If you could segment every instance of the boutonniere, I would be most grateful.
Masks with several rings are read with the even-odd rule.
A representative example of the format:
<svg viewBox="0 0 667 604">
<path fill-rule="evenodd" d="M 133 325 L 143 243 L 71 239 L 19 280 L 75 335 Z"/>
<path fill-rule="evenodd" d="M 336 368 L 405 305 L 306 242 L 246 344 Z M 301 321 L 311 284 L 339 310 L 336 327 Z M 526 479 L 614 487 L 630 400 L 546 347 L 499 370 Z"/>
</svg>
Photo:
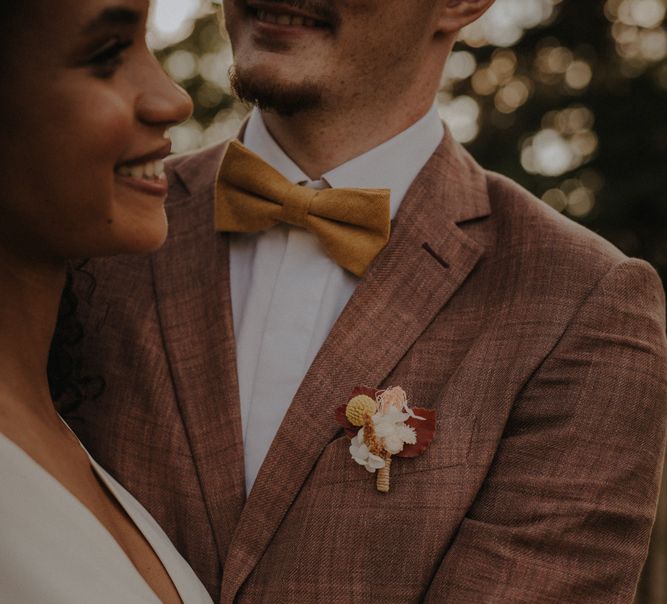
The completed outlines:
<svg viewBox="0 0 667 604">
<path fill-rule="evenodd" d="M 376 487 L 379 492 L 388 492 L 390 485 L 390 469 L 393 456 L 408 458 L 416 457 L 425 451 L 433 438 L 435 431 L 435 410 L 410 407 L 404 390 L 399 387 L 392 387 L 382 390 L 365 387 L 357 387 L 353 391 L 349 401 L 336 409 L 336 419 L 342 425 L 351 441 L 349 450 L 355 462 L 365 467 L 368 472 L 373 473 L 377 472 Z"/>
</svg>

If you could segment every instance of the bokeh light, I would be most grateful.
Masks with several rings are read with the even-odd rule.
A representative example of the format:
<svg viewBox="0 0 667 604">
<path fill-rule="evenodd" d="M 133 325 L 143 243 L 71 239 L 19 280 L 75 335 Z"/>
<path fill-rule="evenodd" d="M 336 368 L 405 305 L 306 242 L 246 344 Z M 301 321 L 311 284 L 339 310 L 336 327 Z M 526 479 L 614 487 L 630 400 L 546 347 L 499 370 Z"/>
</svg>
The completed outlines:
<svg viewBox="0 0 667 604">
<path fill-rule="evenodd" d="M 441 95 L 438 100 L 438 110 L 441 117 L 447 124 L 455 139 L 463 143 L 472 141 L 477 135 L 479 130 L 478 119 L 479 121 L 480 108 L 476 100 L 468 96 L 459 96 L 455 98 L 451 98 Z"/>
<path fill-rule="evenodd" d="M 484 46 L 489 44 L 501 47 L 508 47 L 518 42 L 526 30 L 533 28 L 548 21 L 554 13 L 554 8 L 561 0 L 496 0 L 495 4 L 491 7 L 483 17 L 463 30 L 460 38 L 471 46 Z"/>
<path fill-rule="evenodd" d="M 177 43 L 186 38 L 192 33 L 196 19 L 212 9 L 211 3 L 203 0 L 152 0 L 148 40 L 151 47 L 155 49 L 161 49 L 173 44 Z"/>
<path fill-rule="evenodd" d="M 667 11 L 667 5 L 664 0 L 607 0 L 604 7 L 605 14 L 612 23 L 611 31 L 616 45 L 616 51 L 623 61 L 623 73 L 629 77 L 637 76 L 644 71 L 653 63 L 667 58 L 667 32 L 664 27 L 664 22 Z"/>
<path fill-rule="evenodd" d="M 591 159 L 597 150 L 598 146 L 598 139 L 593 129 L 594 115 L 589 109 L 583 106 L 576 106 L 560 111 L 553 111 L 544 115 L 542 122 L 543 128 L 536 133 L 529 136 L 523 143 L 521 153 L 521 163 L 526 172 L 548 176 L 559 176 L 579 167 Z"/>
</svg>

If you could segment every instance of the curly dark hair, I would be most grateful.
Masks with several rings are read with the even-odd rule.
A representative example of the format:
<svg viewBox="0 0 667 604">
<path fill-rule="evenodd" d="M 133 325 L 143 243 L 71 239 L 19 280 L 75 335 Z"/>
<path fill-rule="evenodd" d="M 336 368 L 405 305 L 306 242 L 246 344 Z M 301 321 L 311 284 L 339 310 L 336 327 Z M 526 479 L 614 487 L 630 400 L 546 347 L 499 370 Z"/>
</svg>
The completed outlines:
<svg viewBox="0 0 667 604">
<path fill-rule="evenodd" d="M 47 373 L 51 395 L 62 415 L 70 414 L 85 400 L 98 398 L 105 389 L 104 379 L 99 376 L 89 376 L 84 373 L 80 347 L 84 334 L 83 326 L 77 315 L 79 300 L 73 286 L 73 276 L 76 272 L 77 278 L 88 282 L 86 296 L 89 300 L 95 290 L 95 280 L 93 275 L 84 269 L 86 262 L 68 266 L 65 285 L 61 298 L 57 322 L 49 353 Z"/>
</svg>

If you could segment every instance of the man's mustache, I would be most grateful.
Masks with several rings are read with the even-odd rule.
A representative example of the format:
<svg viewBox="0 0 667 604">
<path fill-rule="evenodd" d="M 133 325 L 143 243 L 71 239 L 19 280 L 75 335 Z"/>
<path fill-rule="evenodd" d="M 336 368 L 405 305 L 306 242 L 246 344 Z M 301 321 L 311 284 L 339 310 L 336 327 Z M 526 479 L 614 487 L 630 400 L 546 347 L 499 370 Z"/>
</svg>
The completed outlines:
<svg viewBox="0 0 667 604">
<path fill-rule="evenodd" d="M 339 24 L 340 18 L 337 12 L 329 0 L 262 0 L 261 4 L 264 9 L 272 4 L 282 7 L 292 8 L 301 11 L 310 15 L 317 20 L 325 22 L 328 25 L 335 27 Z M 244 0 L 248 4 L 248 0 Z"/>
</svg>

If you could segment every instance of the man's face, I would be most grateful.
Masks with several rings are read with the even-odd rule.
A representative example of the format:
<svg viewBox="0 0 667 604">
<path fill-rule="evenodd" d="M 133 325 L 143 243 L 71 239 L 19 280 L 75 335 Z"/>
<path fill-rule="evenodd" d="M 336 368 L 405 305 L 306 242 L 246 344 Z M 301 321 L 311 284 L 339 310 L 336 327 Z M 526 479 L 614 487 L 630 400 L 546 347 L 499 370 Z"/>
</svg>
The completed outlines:
<svg viewBox="0 0 667 604">
<path fill-rule="evenodd" d="M 339 106 L 363 103 L 376 103 L 391 97 L 418 81 L 425 57 L 437 29 L 436 24 L 441 0 L 224 0 L 224 11 L 234 53 L 237 88 L 247 99 L 287 114 L 306 108 L 319 107 L 329 109 Z"/>
</svg>

